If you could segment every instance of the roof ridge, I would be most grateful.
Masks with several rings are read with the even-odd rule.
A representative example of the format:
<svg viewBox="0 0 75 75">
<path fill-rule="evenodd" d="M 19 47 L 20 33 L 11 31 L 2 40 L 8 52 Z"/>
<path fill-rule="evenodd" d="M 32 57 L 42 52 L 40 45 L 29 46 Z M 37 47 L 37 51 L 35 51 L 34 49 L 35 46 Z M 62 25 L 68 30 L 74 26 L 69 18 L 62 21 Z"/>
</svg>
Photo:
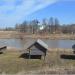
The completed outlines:
<svg viewBox="0 0 75 75">
<path fill-rule="evenodd" d="M 37 42 L 41 45 L 47 49 L 48 49 L 48 45 L 44 42 L 41 40 L 39 39 L 35 42 Z"/>
</svg>

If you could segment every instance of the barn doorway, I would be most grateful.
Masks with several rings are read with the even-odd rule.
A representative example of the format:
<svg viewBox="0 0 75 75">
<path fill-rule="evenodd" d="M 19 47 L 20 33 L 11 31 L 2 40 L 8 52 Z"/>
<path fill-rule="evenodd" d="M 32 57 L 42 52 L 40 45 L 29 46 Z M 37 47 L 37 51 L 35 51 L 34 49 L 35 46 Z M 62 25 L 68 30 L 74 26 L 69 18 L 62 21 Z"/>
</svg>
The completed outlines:
<svg viewBox="0 0 75 75">
<path fill-rule="evenodd" d="M 20 58 L 31 59 L 41 59 L 42 57 L 42 55 L 29 55 L 29 53 L 23 53 L 20 57 Z"/>
</svg>

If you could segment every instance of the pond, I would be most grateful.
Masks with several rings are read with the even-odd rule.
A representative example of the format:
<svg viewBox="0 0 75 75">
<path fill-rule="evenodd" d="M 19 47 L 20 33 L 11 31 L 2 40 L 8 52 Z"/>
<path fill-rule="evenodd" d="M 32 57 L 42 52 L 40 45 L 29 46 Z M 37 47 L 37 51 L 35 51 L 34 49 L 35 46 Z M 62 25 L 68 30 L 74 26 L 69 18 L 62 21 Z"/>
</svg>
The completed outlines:
<svg viewBox="0 0 75 75">
<path fill-rule="evenodd" d="M 13 47 L 21 49 L 25 47 L 26 46 L 28 42 L 33 41 L 35 40 L 33 39 L 27 39 L 23 40 L 19 39 L 0 39 L 0 46 L 4 46 Z M 73 46 L 75 44 L 75 40 L 52 40 L 46 39 L 42 39 L 49 47 L 50 48 L 72 48 L 72 44 Z"/>
</svg>

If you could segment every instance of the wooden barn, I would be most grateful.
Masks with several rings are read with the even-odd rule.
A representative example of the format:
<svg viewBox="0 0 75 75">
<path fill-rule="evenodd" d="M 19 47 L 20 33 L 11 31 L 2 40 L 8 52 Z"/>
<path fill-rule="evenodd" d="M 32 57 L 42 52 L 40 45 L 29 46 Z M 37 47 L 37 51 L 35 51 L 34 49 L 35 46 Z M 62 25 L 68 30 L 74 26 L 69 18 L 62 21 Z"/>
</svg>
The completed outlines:
<svg viewBox="0 0 75 75">
<path fill-rule="evenodd" d="M 43 58 L 44 60 L 48 49 L 48 45 L 43 42 L 43 41 L 39 39 L 37 40 L 29 46 L 28 47 L 26 50 L 26 53 L 25 53 L 28 58 L 31 59 L 40 59 Z"/>
<path fill-rule="evenodd" d="M 7 46 L 1 46 L 0 49 L 0 54 L 1 54 L 6 50 Z"/>
</svg>

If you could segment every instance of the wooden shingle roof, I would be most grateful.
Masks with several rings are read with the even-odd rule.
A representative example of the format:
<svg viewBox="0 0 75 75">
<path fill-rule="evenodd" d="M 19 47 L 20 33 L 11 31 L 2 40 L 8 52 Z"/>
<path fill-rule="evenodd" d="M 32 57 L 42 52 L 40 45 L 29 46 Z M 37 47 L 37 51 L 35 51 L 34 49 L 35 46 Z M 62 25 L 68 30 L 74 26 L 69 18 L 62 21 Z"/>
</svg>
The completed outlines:
<svg viewBox="0 0 75 75">
<path fill-rule="evenodd" d="M 39 38 L 36 42 L 42 46 L 43 47 L 47 49 L 48 49 L 48 45 L 41 40 Z"/>
<path fill-rule="evenodd" d="M 29 49 L 28 48 L 36 43 L 37 43 L 46 49 L 48 49 L 48 45 L 44 42 L 41 40 L 40 39 L 36 40 L 32 41 L 32 40 L 28 42 L 25 46 L 25 49 Z"/>
</svg>

